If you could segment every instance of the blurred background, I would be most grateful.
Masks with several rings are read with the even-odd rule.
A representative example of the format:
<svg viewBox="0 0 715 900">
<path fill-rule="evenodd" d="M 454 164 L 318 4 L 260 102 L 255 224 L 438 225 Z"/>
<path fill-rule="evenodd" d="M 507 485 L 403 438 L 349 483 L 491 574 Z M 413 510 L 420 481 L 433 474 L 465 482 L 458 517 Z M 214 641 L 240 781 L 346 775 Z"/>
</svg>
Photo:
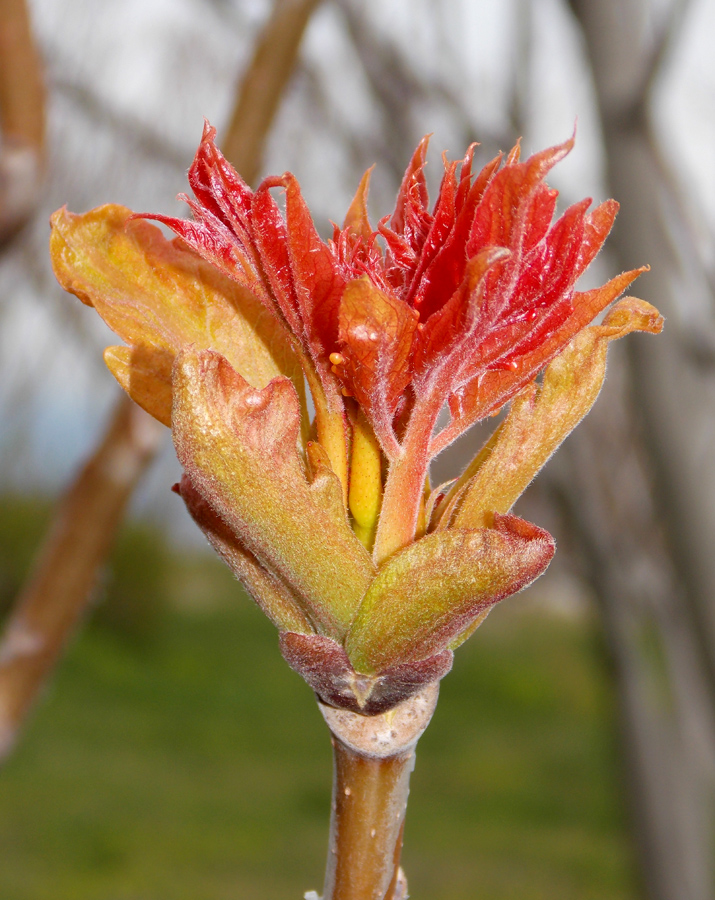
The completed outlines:
<svg viewBox="0 0 715 900">
<path fill-rule="evenodd" d="M 98 318 L 57 286 L 47 258 L 48 215 L 63 203 L 77 213 L 111 200 L 139 210 L 175 214 L 205 116 L 217 127 L 224 149 L 248 181 L 289 169 L 297 175 L 321 233 L 342 218 L 362 172 L 375 162 L 370 210 L 373 222 L 390 211 L 403 170 L 420 136 L 433 133 L 427 177 L 436 192 L 443 150 L 458 159 L 473 140 L 483 162 L 521 136 L 526 154 L 566 139 L 577 121 L 577 147 L 548 180 L 561 191 L 560 209 L 585 196 L 619 199 L 622 213 L 584 288 L 646 262 L 652 266 L 633 292 L 658 306 L 668 320 L 662 337 L 635 336 L 612 348 L 607 383 L 596 407 L 519 503 L 518 513 L 552 530 L 560 549 L 548 573 L 531 590 L 502 604 L 458 654 L 431 727 L 421 741 L 407 821 L 404 863 L 415 900 L 570 898 L 585 900 L 708 900 L 715 896 L 715 552 L 715 65 L 712 58 L 715 4 L 704 0 L 110 0 L 0 0 L 0 615 L 6 623 L 0 654 L 0 893 L 3 900 L 295 899 L 322 882 L 330 799 L 330 747 L 311 692 L 280 658 L 275 633 L 208 550 L 170 487 L 179 475 L 169 437 L 126 407 L 100 353 L 114 339 Z M 454 476 L 483 440 L 473 432 L 436 461 L 435 481 Z"/>
</svg>

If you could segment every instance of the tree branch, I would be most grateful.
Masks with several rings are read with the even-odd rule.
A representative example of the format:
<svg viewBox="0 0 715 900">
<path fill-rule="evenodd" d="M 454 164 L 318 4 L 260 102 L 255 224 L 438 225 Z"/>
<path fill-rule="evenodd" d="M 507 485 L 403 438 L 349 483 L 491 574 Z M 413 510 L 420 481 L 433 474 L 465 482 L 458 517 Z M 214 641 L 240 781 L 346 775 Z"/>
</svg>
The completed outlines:
<svg viewBox="0 0 715 900">
<path fill-rule="evenodd" d="M 34 574 L 22 592 L 7 622 L 0 648 L 0 760 L 7 756 L 14 745 L 20 728 L 34 700 L 60 655 L 71 632 L 85 610 L 99 567 L 105 560 L 134 488 L 154 456 L 163 428 L 126 397 L 117 407 L 101 443 L 86 463 L 61 501 L 39 556 Z"/>
<path fill-rule="evenodd" d="M 272 13 L 256 44 L 251 62 L 242 79 L 237 102 L 223 142 L 223 151 L 226 157 L 249 184 L 258 178 L 268 134 L 295 66 L 302 37 L 312 14 L 322 0 L 276 0 Z"/>
<path fill-rule="evenodd" d="M 665 21 L 661 24 L 657 37 L 644 64 L 641 79 L 636 93 L 644 103 L 650 103 L 655 85 L 667 62 L 668 58 L 681 37 L 683 26 L 692 3 L 691 0 L 673 0 L 667 13 Z"/>
<path fill-rule="evenodd" d="M 20 229 L 36 207 L 39 199 L 44 167 L 45 117 L 45 95 L 41 62 L 33 39 L 28 10 L 24 0 L 0 0 L 0 126 L 2 137 L 0 144 L 0 246 Z"/>
</svg>

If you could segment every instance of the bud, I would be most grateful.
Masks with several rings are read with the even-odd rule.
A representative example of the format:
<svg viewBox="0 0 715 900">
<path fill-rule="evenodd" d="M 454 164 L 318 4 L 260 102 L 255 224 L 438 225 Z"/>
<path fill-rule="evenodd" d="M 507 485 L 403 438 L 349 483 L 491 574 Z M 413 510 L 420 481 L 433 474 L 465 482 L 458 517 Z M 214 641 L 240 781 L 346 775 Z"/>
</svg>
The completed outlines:
<svg viewBox="0 0 715 900">
<path fill-rule="evenodd" d="M 448 672 L 454 649 L 473 632 L 496 603 L 530 583 L 545 570 L 555 550 L 550 534 L 510 513 L 515 501 L 561 442 L 592 406 L 604 380 L 607 343 L 632 331 L 660 332 L 663 320 L 649 304 L 631 297 L 616 304 L 600 326 L 589 324 L 625 291 L 643 269 L 626 272 L 590 292 L 576 291 L 575 283 L 598 253 L 613 223 L 618 204 L 608 200 L 590 212 L 586 199 L 553 220 L 557 194 L 544 182 L 549 171 L 573 147 L 573 138 L 521 162 L 519 144 L 503 160 L 501 154 L 472 177 L 473 145 L 460 163 L 447 161 L 437 201 L 430 212 L 424 173 L 428 140 L 421 141 L 406 171 L 393 214 L 373 227 L 366 212 L 370 171 L 362 179 L 344 222 L 327 242 L 320 239 L 293 174 L 268 178 L 253 192 L 221 155 L 208 124 L 190 172 L 192 220 L 134 214 L 119 206 L 105 206 L 79 217 L 61 209 L 52 218 L 51 254 L 59 283 L 97 311 L 126 344 L 105 351 L 106 363 L 124 389 L 153 416 L 170 426 L 184 475 L 176 489 L 210 542 L 281 632 L 282 654 L 327 704 L 369 716 L 389 710 Z M 474 424 L 507 405 L 510 410 L 480 453 L 448 489 L 431 490 L 428 476 L 431 459 Z M 178 237 L 169 242 L 146 218 L 166 224 Z M 310 388 L 316 417 L 310 422 L 304 384 Z M 271 193 L 277 187 L 285 192 L 284 214 Z M 438 430 L 438 415 L 446 405 L 451 418 Z"/>
</svg>

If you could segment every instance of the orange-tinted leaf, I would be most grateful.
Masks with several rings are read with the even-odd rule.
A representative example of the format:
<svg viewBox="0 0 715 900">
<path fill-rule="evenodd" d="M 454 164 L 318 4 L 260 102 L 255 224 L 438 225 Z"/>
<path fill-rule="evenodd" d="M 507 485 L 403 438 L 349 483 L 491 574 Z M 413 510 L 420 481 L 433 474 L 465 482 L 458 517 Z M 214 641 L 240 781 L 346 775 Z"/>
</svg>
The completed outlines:
<svg viewBox="0 0 715 900">
<path fill-rule="evenodd" d="M 273 295 L 291 330 L 304 344 L 305 340 L 304 330 L 301 320 L 288 247 L 288 238 L 285 222 L 275 201 L 269 191 L 268 185 L 264 182 L 254 195 L 251 208 L 253 239 L 260 256 L 263 270 L 270 286 Z"/>
<path fill-rule="evenodd" d="M 202 139 L 197 152 L 188 173 L 189 183 L 197 199 L 203 207 L 219 219 L 232 230 L 246 238 L 250 232 L 249 222 L 252 198 L 252 191 L 242 178 L 223 156 L 215 145 L 216 130 L 205 121 Z"/>
<path fill-rule="evenodd" d="M 132 211 L 120 206 L 108 205 L 78 216 L 61 209 L 52 218 L 51 254 L 56 275 L 63 287 L 94 307 L 113 331 L 136 350 L 131 354 L 109 353 L 110 366 L 124 388 L 161 422 L 170 420 L 165 381 L 171 358 L 183 347 L 211 348 L 223 353 L 254 387 L 261 388 L 280 373 L 292 377 L 302 390 L 302 373 L 284 332 L 255 296 L 219 273 L 215 268 L 175 242 L 167 241 L 157 228 L 142 220 L 131 219 Z M 137 365 L 136 372 L 131 371 L 133 360 Z"/>
<path fill-rule="evenodd" d="M 424 169 L 429 141 L 429 136 L 425 136 L 419 143 L 407 168 L 397 196 L 396 205 L 390 220 L 390 229 L 396 233 L 403 234 L 414 221 L 420 219 L 426 212 L 428 200 L 428 195 Z"/>
<path fill-rule="evenodd" d="M 315 359 L 325 358 L 337 344 L 338 328 L 338 308 L 345 281 L 337 269 L 333 255 L 328 246 L 318 235 L 296 179 L 289 172 L 282 179 L 286 189 L 286 221 L 290 255 L 298 302 L 305 327 L 307 339 Z"/>
<path fill-rule="evenodd" d="M 401 396 L 411 377 L 409 365 L 413 339 L 418 318 L 414 310 L 401 300 L 376 288 L 366 276 L 348 283 L 342 295 L 339 312 L 339 347 L 343 361 L 339 364 L 342 379 L 372 422 L 378 437 L 385 445 L 393 442 L 391 424 L 393 415 Z"/>
<path fill-rule="evenodd" d="M 468 258 L 466 246 L 476 209 L 481 200 L 488 185 L 498 170 L 502 158 L 501 153 L 493 158 L 479 173 L 472 184 L 468 185 L 469 174 L 471 170 L 471 155 L 469 151 L 464 161 L 455 205 L 456 209 L 455 221 L 450 234 L 428 267 L 415 291 L 414 300 L 415 308 L 419 311 L 423 322 L 429 321 L 429 317 L 443 306 L 455 292 L 464 279 Z"/>
<path fill-rule="evenodd" d="M 373 232 L 367 212 L 367 202 L 370 179 L 373 167 L 366 171 L 361 180 L 344 220 L 343 230 L 349 232 L 353 237 L 360 238 L 366 243 L 370 240 Z"/>
<path fill-rule="evenodd" d="M 480 309 L 484 296 L 484 281 L 492 266 L 508 259 L 511 254 L 507 248 L 492 247 L 484 250 L 470 260 L 466 268 L 464 280 L 445 305 L 430 317 L 421 329 L 414 364 L 414 368 L 418 381 L 429 376 L 431 371 L 445 355 L 454 354 L 454 369 L 465 362 L 464 351 L 468 347 L 479 318 Z"/>
<path fill-rule="evenodd" d="M 584 225 L 584 236 L 581 253 L 576 272 L 576 277 L 580 276 L 592 262 L 604 243 L 612 227 L 620 205 L 614 200 L 610 199 L 605 201 L 593 210 L 586 218 Z"/>
<path fill-rule="evenodd" d="M 171 351 L 142 344 L 138 344 L 132 347 L 124 346 L 112 346 L 105 349 L 104 354 L 105 363 L 120 385 L 139 406 L 167 427 L 171 427 L 172 391 L 172 373 L 175 354 Z"/>
<path fill-rule="evenodd" d="M 174 405 L 172 423 L 176 452 L 194 487 L 229 526 L 244 547 L 253 554 L 262 566 L 288 586 L 316 631 L 341 640 L 374 573 L 373 563 L 349 526 L 337 477 L 323 469 L 314 485 L 309 482 L 297 449 L 301 412 L 295 390 L 288 379 L 277 378 L 257 392 L 217 352 L 188 350 L 179 355 L 174 372 Z"/>
<path fill-rule="evenodd" d="M 254 245 L 251 212 L 253 192 L 215 146 L 215 129 L 205 122 L 202 139 L 187 176 L 198 202 L 181 195 L 193 213 L 193 221 L 158 215 L 144 215 L 143 217 L 161 222 L 170 228 L 201 256 L 257 296 L 269 310 L 275 311 L 275 303 L 263 284 L 260 261 Z"/>
<path fill-rule="evenodd" d="M 416 293 L 421 285 L 422 277 L 446 242 L 455 225 L 458 186 L 457 177 L 457 161 L 449 162 L 445 157 L 444 162 L 445 169 L 434 211 L 429 221 L 429 226 L 423 242 L 415 248 L 418 252 L 418 260 L 404 299 L 411 304 L 415 304 Z"/>
<path fill-rule="evenodd" d="M 428 193 L 424 170 L 429 139 L 427 135 L 419 144 L 408 166 L 399 190 L 394 211 L 387 226 L 384 220 L 379 223 L 378 230 L 386 241 L 385 280 L 391 288 L 403 294 L 402 298 L 406 301 L 413 288 L 416 273 L 420 264 L 421 254 L 433 222 L 433 217 L 428 210 Z"/>
<path fill-rule="evenodd" d="M 513 247 L 532 224 L 534 216 L 542 207 L 532 205 L 532 194 L 554 165 L 566 156 L 575 143 L 572 137 L 563 143 L 535 154 L 523 163 L 509 159 L 506 166 L 492 179 L 476 212 L 467 246 L 467 254 L 471 257 L 484 247 L 491 245 Z"/>
<path fill-rule="evenodd" d="M 239 237 L 230 226 L 200 204 L 181 194 L 194 216 L 193 221 L 163 215 L 142 213 L 139 218 L 156 221 L 170 228 L 181 240 L 199 256 L 260 299 L 267 309 L 277 314 L 275 299 L 266 290 L 262 278 L 260 263 L 250 235 L 243 234 Z"/>
<path fill-rule="evenodd" d="M 535 189 L 529 203 L 529 210 L 525 220 L 527 224 L 524 233 L 522 248 L 522 253 L 525 255 L 543 239 L 547 234 L 551 225 L 556 206 L 558 192 L 548 187 L 545 183 L 541 183 Z"/>
<path fill-rule="evenodd" d="M 583 239 L 585 214 L 590 202 L 586 200 L 570 207 L 526 257 L 521 260 L 519 247 L 505 265 L 489 274 L 478 321 L 473 324 L 474 340 L 466 343 L 456 362 L 457 366 L 453 384 L 464 384 L 490 370 L 516 370 L 521 360 L 535 348 L 541 348 L 548 339 L 573 313 L 571 296 Z"/>
<path fill-rule="evenodd" d="M 554 542 L 546 531 L 512 516 L 495 516 L 494 527 L 475 530 L 452 530 L 430 534 L 392 556 L 379 570 L 362 603 L 345 642 L 347 653 L 356 671 L 373 675 L 390 667 L 424 659 L 442 651 L 486 610 L 505 597 L 522 589 L 544 571 L 554 553 Z"/>
<path fill-rule="evenodd" d="M 512 148 L 507 155 L 506 164 L 508 166 L 516 165 L 520 162 L 521 152 L 521 137 L 519 137 Z"/>
<path fill-rule="evenodd" d="M 573 296 L 572 309 L 562 322 L 544 336 L 542 342 L 522 356 L 513 359 L 509 367 L 489 369 L 476 375 L 450 398 L 449 403 L 453 421 L 435 436 L 430 453 L 438 453 L 472 424 L 499 409 L 536 376 L 569 342 L 580 331 L 621 294 L 647 267 L 620 274 L 603 286 L 587 292 L 576 292 Z"/>
</svg>

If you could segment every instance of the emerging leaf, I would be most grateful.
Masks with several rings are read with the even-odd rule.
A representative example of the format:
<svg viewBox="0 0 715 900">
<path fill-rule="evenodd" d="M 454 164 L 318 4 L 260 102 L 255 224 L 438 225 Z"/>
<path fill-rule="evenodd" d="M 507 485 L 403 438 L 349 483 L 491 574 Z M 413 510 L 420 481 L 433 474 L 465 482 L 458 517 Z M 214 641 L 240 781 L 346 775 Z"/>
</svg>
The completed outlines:
<svg viewBox="0 0 715 900">
<path fill-rule="evenodd" d="M 355 398 L 371 422 L 375 423 L 383 440 L 390 440 L 394 415 L 401 397 L 410 380 L 409 359 L 418 319 L 417 313 L 401 300 L 380 290 L 366 276 L 348 283 L 342 295 L 339 311 L 339 338 L 341 369 L 355 391 Z"/>
<path fill-rule="evenodd" d="M 451 530 L 428 535 L 392 557 L 382 566 L 364 598 L 345 643 L 348 656 L 357 671 L 369 675 L 397 665 L 422 660 L 441 652 L 481 614 L 502 599 L 522 589 L 546 570 L 556 548 L 548 532 L 513 516 L 495 516 L 493 527 L 474 530 Z"/>
<path fill-rule="evenodd" d="M 301 603 L 281 579 L 264 568 L 252 553 L 241 544 L 229 527 L 209 505 L 192 485 L 188 477 L 183 475 L 181 482 L 173 488 L 183 499 L 190 514 L 202 531 L 213 548 L 227 564 L 257 604 L 279 630 L 309 634 L 313 629 L 307 617 L 301 610 Z"/>
<path fill-rule="evenodd" d="M 51 254 L 56 276 L 63 287 L 97 310 L 110 328 L 128 344 L 129 348 L 111 348 L 106 361 L 122 386 L 145 409 L 168 426 L 171 416 L 170 372 L 175 355 L 185 346 L 220 351 L 254 388 L 261 388 L 278 375 L 288 375 L 302 392 L 302 370 L 287 338 L 250 291 L 230 280 L 178 242 L 168 242 L 157 228 L 142 220 L 131 219 L 131 211 L 118 205 L 107 205 L 77 216 L 62 208 L 52 216 Z"/>
<path fill-rule="evenodd" d="M 339 639 L 343 636 L 375 572 L 369 556 L 348 525 L 339 482 L 325 467 L 312 486 L 297 452 L 301 408 L 290 380 L 278 377 L 261 391 L 254 390 L 219 353 L 187 350 L 179 356 L 175 367 L 172 427 L 177 454 L 194 487 L 265 569 L 281 579 L 298 599 L 314 631 Z"/>
<path fill-rule="evenodd" d="M 559 353 L 579 331 L 586 327 L 592 320 L 625 291 L 628 287 L 647 267 L 620 274 L 602 287 L 585 292 L 574 292 L 572 297 L 573 311 L 560 323 L 561 313 L 557 308 L 545 322 L 543 339 L 538 345 L 525 351 L 518 359 L 514 357 L 505 365 L 479 370 L 451 397 L 449 402 L 454 421 L 435 437 L 432 452 L 438 452 L 473 423 L 497 411 L 537 375 L 545 365 Z"/>
<path fill-rule="evenodd" d="M 52 259 L 60 283 L 96 310 L 127 345 L 107 348 L 104 359 L 121 385 L 150 413 L 172 427 L 176 450 L 185 472 L 178 490 L 198 525 L 280 631 L 283 655 L 327 703 L 368 715 L 386 710 L 450 668 L 453 649 L 476 628 L 496 602 L 527 585 L 546 568 L 555 547 L 548 533 L 507 513 L 526 486 L 593 403 L 603 380 L 608 342 L 633 330 L 660 331 L 658 312 L 637 299 L 619 302 L 600 326 L 589 327 L 644 269 L 625 272 L 593 291 L 576 291 L 576 282 L 597 255 L 611 228 L 619 205 L 609 200 L 589 212 L 591 200 L 578 201 L 554 220 L 557 194 L 544 179 L 573 146 L 573 138 L 521 160 L 520 144 L 473 173 L 474 144 L 460 162 L 444 159 L 444 173 L 435 204 L 430 208 L 425 172 L 428 139 L 421 140 L 405 172 L 392 215 L 371 226 L 367 206 L 370 169 L 362 179 L 341 228 L 334 225 L 331 241 L 320 238 L 296 178 L 288 171 L 251 189 L 217 150 L 214 129 L 207 124 L 189 175 L 191 219 L 134 215 L 121 206 L 106 206 L 78 217 L 62 209 L 53 216 Z M 469 427 L 511 402 L 509 413 L 468 469 L 447 491 L 428 492 L 430 461 Z M 146 218 L 168 225 L 178 237 L 168 242 Z M 303 384 L 310 388 L 315 416 L 310 421 Z M 440 431 L 438 416 L 446 407 L 451 415 Z"/>
<path fill-rule="evenodd" d="M 545 370 L 542 384 L 531 383 L 513 400 L 509 413 L 483 454 L 478 457 L 473 472 L 471 465 L 459 482 L 466 485 L 462 491 L 457 490 L 450 509 L 444 515 L 439 527 L 478 528 L 488 526 L 493 512 L 506 513 L 557 448 L 594 404 L 605 377 L 607 347 L 610 342 L 634 331 L 661 332 L 663 321 L 657 310 L 643 301 L 630 298 L 617 303 L 600 326 L 592 326 L 579 333 L 568 346 Z"/>
</svg>

